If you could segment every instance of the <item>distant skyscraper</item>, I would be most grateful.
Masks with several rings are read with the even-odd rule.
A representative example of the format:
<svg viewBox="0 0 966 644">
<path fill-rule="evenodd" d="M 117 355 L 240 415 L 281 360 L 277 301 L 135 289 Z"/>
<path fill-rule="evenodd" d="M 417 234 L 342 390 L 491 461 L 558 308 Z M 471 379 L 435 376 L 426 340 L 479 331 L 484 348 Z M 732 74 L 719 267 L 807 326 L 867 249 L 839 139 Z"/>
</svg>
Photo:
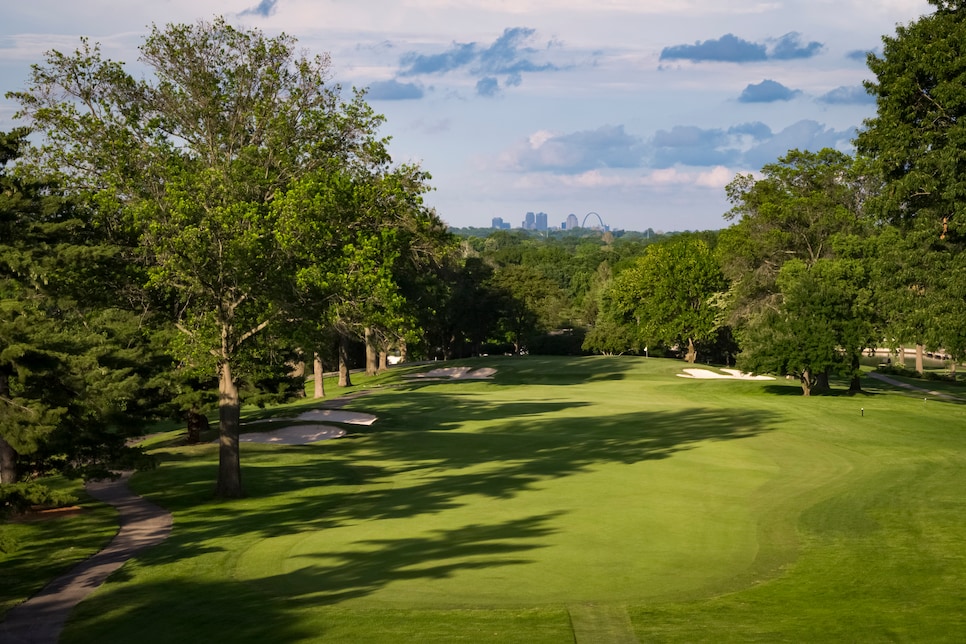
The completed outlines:
<svg viewBox="0 0 966 644">
<path fill-rule="evenodd" d="M 493 217 L 491 223 L 491 227 L 494 229 L 502 229 L 503 225 L 503 219 L 500 217 Z"/>
<path fill-rule="evenodd" d="M 547 213 L 543 212 L 540 212 L 535 214 L 535 226 L 536 230 L 546 231 L 548 227 L 547 220 Z"/>
<path fill-rule="evenodd" d="M 535 227 L 535 214 L 532 212 L 527 212 L 522 227 L 527 230 L 533 230 Z"/>
<path fill-rule="evenodd" d="M 579 227 L 578 220 L 577 216 L 572 213 L 567 217 L 566 224 L 566 229 L 571 230 Z"/>
</svg>

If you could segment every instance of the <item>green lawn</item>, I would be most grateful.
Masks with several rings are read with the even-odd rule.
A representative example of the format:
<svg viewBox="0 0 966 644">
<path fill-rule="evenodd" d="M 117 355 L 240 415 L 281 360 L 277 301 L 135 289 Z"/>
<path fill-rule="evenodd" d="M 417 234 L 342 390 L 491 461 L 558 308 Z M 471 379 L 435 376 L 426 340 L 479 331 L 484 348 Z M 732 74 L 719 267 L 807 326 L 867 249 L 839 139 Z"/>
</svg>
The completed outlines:
<svg viewBox="0 0 966 644">
<path fill-rule="evenodd" d="M 173 447 L 158 439 L 164 465 L 134 478 L 134 488 L 176 513 L 171 539 L 125 567 L 77 610 L 64 636 L 66 642 L 274 641 L 397 642 L 572 642 L 667 641 L 834 641 L 959 640 L 966 631 L 966 475 L 966 406 L 912 398 L 869 380 L 867 395 L 801 398 L 798 383 L 678 379 L 681 362 L 624 357 L 565 358 L 491 358 L 470 364 L 497 368 L 493 381 L 399 383 L 399 369 L 366 385 L 382 385 L 349 405 L 380 417 L 372 428 L 352 428 L 347 438 L 306 446 L 243 445 L 243 479 L 249 498 L 231 502 L 211 501 L 216 454 L 214 446 Z"/>
</svg>

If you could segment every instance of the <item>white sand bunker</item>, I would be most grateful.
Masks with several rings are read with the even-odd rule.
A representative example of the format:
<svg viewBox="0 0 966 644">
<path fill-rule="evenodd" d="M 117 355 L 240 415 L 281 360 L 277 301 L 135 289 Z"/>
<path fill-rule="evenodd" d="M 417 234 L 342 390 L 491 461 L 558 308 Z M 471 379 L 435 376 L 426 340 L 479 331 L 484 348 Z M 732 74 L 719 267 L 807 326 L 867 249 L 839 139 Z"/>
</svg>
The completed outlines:
<svg viewBox="0 0 966 644">
<path fill-rule="evenodd" d="M 468 379 L 491 379 L 496 372 L 495 368 L 480 368 L 475 370 L 470 367 L 447 367 L 445 368 L 438 368 L 427 372 L 414 374 L 407 374 L 403 377 L 419 379 L 447 380 Z"/>
<path fill-rule="evenodd" d="M 239 439 L 242 442 L 250 442 L 295 445 L 306 444 L 345 436 L 346 430 L 333 426 L 317 423 L 307 424 L 292 425 L 265 432 L 253 432 L 242 434 Z M 274 418 L 254 421 L 260 423 L 290 423 L 294 421 L 323 421 L 343 423 L 351 425 L 370 426 L 378 419 L 375 415 L 360 412 L 330 409 L 314 409 L 302 413 L 294 418 Z"/>
<path fill-rule="evenodd" d="M 749 380 L 773 380 L 776 378 L 766 375 L 756 375 L 745 373 L 735 369 L 720 369 L 721 373 L 715 372 L 707 369 L 697 368 L 685 368 L 683 373 L 677 374 L 678 377 L 700 379 L 726 379 Z"/>
<path fill-rule="evenodd" d="M 375 415 L 359 412 L 331 409 L 314 409 L 302 413 L 293 418 L 287 417 L 283 417 L 263 419 L 249 422 L 256 423 L 268 423 L 291 422 L 294 420 L 303 421 L 324 421 L 366 426 L 372 425 L 377 419 Z"/>
<path fill-rule="evenodd" d="M 324 421 L 344 423 L 354 425 L 371 426 L 377 419 L 375 415 L 360 412 L 330 409 L 315 409 L 301 413 L 297 416 L 297 420 Z"/>
<path fill-rule="evenodd" d="M 255 432 L 243 434 L 239 437 L 239 442 L 264 443 L 290 445 L 300 445 L 342 437 L 346 433 L 344 429 L 323 425 L 302 425 L 284 427 L 268 432 Z"/>
</svg>

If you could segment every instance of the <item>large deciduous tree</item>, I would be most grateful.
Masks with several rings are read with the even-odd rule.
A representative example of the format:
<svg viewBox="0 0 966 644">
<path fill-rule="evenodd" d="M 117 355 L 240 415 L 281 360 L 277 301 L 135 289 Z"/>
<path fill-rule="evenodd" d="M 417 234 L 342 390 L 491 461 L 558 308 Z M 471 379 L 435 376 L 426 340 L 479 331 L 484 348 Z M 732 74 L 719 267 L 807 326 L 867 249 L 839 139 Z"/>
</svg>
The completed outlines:
<svg viewBox="0 0 966 644">
<path fill-rule="evenodd" d="M 238 441 L 240 402 L 236 378 L 243 346 L 275 320 L 286 317 L 299 283 L 295 276 L 302 263 L 278 234 L 279 209 L 273 203 L 304 178 L 333 167 L 362 167 L 387 161 L 383 143 L 373 135 L 380 122 L 358 93 L 346 103 L 338 86 L 328 83 L 329 61 L 324 55 L 310 58 L 296 52 L 294 39 L 284 35 L 270 39 L 257 30 L 241 31 L 216 18 L 214 22 L 153 28 L 142 46 L 140 60 L 149 73 L 142 81 L 132 77 L 120 63 L 104 59 L 97 47 L 85 41 L 73 55 L 50 51 L 44 64 L 34 66 L 28 91 L 14 94 L 22 106 L 21 113 L 45 139 L 36 152 L 36 162 L 70 188 L 97 203 L 105 225 L 129 227 L 136 233 L 151 286 L 175 302 L 183 356 L 195 365 L 207 362 L 220 379 L 220 462 L 216 492 L 224 498 L 243 495 Z M 326 226 L 306 215 L 305 226 Z"/>
<path fill-rule="evenodd" d="M 618 274 L 612 285 L 612 298 L 617 309 L 626 318 L 637 321 L 639 338 L 646 344 L 678 345 L 686 348 L 685 359 L 691 363 L 695 362 L 700 344 L 712 341 L 717 329 L 717 309 L 713 303 L 714 296 L 726 288 L 726 282 L 711 250 L 706 242 L 693 236 L 682 236 L 660 243 L 651 245 L 632 267 Z"/>
<path fill-rule="evenodd" d="M 856 314 L 868 316 L 868 268 L 857 268 L 868 254 L 862 242 L 869 229 L 862 210 L 869 190 L 867 179 L 851 157 L 828 148 L 815 152 L 792 150 L 776 163 L 763 166 L 761 178 L 741 174 L 726 188 L 733 207 L 726 217 L 736 222 L 721 233 L 718 250 L 723 270 L 732 283 L 725 300 L 727 317 L 734 327 L 742 349 L 738 364 L 744 368 L 794 374 L 802 380 L 804 393 L 827 387 L 829 372 L 844 369 L 850 377 L 857 375 L 857 356 L 863 345 L 874 341 L 863 331 L 858 347 L 851 340 L 844 346 L 842 338 L 853 336 L 850 326 Z"/>
<path fill-rule="evenodd" d="M 886 251 L 883 310 L 887 313 L 891 334 L 900 342 L 926 343 L 953 351 L 960 360 L 966 356 L 961 347 L 966 328 L 962 290 L 949 276 L 963 274 L 966 245 L 966 55 L 966 4 L 960 0 L 929 0 L 935 11 L 907 25 L 899 25 L 894 36 L 884 36 L 882 54 L 869 54 L 868 64 L 876 79 L 865 84 L 876 100 L 877 115 L 867 120 L 856 141 L 859 152 L 868 156 L 884 187 L 869 203 L 872 211 L 896 230 L 889 232 L 891 248 Z"/>
</svg>

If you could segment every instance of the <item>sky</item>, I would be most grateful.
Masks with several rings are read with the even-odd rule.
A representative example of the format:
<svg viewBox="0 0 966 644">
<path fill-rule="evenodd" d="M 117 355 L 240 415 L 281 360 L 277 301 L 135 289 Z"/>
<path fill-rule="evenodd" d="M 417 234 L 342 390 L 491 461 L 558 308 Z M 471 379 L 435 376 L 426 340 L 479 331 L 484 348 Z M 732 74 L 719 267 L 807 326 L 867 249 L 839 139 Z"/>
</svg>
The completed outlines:
<svg viewBox="0 0 966 644">
<path fill-rule="evenodd" d="M 0 94 L 25 89 L 30 67 L 51 50 L 73 52 L 83 35 L 100 44 L 106 57 L 136 65 L 139 45 L 152 24 L 193 23 L 223 15 L 233 25 L 293 36 L 308 54 L 329 53 L 332 79 L 346 90 L 367 88 L 369 104 L 387 119 L 379 134 L 391 137 L 390 151 L 396 163 L 417 163 L 433 177 L 426 201 L 450 226 L 488 227 L 495 216 L 518 228 L 528 211 L 547 213 L 551 227 L 573 214 L 590 225 L 598 217 L 612 229 L 670 231 L 719 229 L 728 226 L 725 187 L 738 173 L 756 172 L 792 149 L 836 148 L 850 153 L 856 130 L 876 109 L 861 83 L 873 79 L 865 64 L 866 53 L 881 51 L 881 37 L 931 11 L 927 0 L 482 0 L 157 0 L 145 3 L 122 0 L 33 0 L 5 3 L 0 24 Z M 15 127 L 16 103 L 0 97 L 0 131 Z"/>
</svg>

